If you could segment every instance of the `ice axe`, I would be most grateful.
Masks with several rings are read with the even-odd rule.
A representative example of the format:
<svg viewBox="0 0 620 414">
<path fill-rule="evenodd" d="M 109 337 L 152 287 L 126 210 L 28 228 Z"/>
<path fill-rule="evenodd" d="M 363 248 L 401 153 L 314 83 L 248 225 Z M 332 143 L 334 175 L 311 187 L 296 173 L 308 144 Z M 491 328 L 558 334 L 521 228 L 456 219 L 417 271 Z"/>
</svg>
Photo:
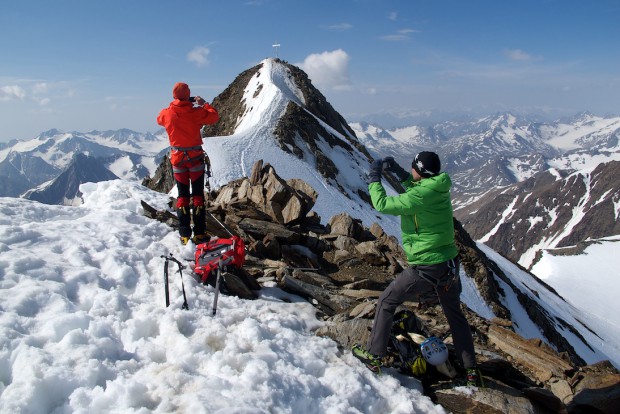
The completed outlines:
<svg viewBox="0 0 620 414">
<path fill-rule="evenodd" d="M 182 284 L 182 289 L 184 301 L 182 309 L 188 310 L 188 304 L 186 296 L 182 274 L 182 270 L 186 267 L 171 254 L 168 256 L 161 255 L 161 257 L 165 259 L 164 269 L 165 297 L 166 308 L 170 305 L 169 294 L 169 281 L 168 270 L 170 261 L 177 263 Z"/>
<path fill-rule="evenodd" d="M 212 310 L 212 316 L 215 316 L 217 311 L 217 305 L 220 288 L 220 286 L 222 275 L 222 268 L 227 265 L 233 260 L 233 256 L 230 256 L 224 259 L 222 255 L 218 261 L 218 265 L 217 276 L 215 285 L 215 289 L 214 300 Z M 234 249 L 234 245 L 230 249 L 226 250 Z"/>
</svg>

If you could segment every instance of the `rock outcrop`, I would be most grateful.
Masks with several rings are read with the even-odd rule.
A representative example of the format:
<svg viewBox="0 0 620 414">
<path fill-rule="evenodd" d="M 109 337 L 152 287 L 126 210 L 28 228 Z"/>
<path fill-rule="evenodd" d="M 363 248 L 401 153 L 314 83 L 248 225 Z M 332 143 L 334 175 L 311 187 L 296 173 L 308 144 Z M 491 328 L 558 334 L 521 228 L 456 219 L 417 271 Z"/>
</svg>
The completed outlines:
<svg viewBox="0 0 620 414">
<path fill-rule="evenodd" d="M 282 180 L 271 166 L 260 161 L 255 164 L 250 177 L 239 179 L 210 194 L 207 209 L 207 229 L 214 236 L 227 237 L 232 233 L 241 236 L 248 247 L 243 282 L 247 285 L 240 292 L 254 291 L 264 284 L 274 285 L 305 298 L 317 308 L 317 316 L 326 322 L 315 334 L 330 337 L 347 350 L 355 343 L 365 343 L 374 314 L 376 300 L 380 293 L 406 264 L 404 253 L 395 237 L 386 235 L 377 223 L 367 228 L 358 220 L 344 213 L 331 217 L 325 226 L 311 208 L 317 200 L 316 192 L 300 180 Z M 475 340 L 477 357 L 486 386 L 471 393 L 453 385 L 449 378 L 425 385 L 425 392 L 435 401 L 454 413 L 480 412 L 487 413 L 558 413 L 613 412 L 620 402 L 620 373 L 607 362 L 587 366 L 563 338 L 551 337 L 553 348 L 538 340 L 524 339 L 513 331 L 509 312 L 499 301 L 496 277 L 508 279 L 495 264 L 481 253 L 459 222 L 455 220 L 455 230 L 464 272 L 474 280 L 479 290 L 497 317 L 487 321 L 463 306 Z M 448 325 L 439 304 L 406 302 L 402 307 L 414 311 L 423 334 L 447 337 L 445 341 L 452 350 Z M 175 214 L 154 210 L 143 204 L 147 215 L 176 227 Z M 154 183 L 163 188 L 161 179 L 154 179 Z"/>
</svg>

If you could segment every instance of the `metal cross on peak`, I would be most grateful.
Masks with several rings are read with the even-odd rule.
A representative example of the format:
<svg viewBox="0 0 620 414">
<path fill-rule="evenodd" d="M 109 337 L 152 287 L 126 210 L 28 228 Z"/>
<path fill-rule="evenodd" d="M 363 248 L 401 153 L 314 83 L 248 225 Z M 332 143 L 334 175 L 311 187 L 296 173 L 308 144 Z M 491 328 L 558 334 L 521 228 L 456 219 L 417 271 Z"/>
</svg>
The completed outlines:
<svg viewBox="0 0 620 414">
<path fill-rule="evenodd" d="M 274 47 L 276 51 L 276 59 L 280 58 L 279 57 L 279 52 L 280 44 L 278 43 L 276 43 L 271 46 Z"/>
</svg>

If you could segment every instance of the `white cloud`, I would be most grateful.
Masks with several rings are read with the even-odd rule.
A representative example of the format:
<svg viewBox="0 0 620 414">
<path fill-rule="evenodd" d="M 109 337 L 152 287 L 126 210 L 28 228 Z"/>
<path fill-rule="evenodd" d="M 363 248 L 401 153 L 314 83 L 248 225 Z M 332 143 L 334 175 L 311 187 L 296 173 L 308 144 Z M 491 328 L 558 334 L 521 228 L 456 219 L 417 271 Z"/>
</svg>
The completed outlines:
<svg viewBox="0 0 620 414">
<path fill-rule="evenodd" d="M 505 49 L 504 51 L 504 55 L 510 59 L 512 60 L 521 61 L 525 61 L 530 60 L 533 58 L 531 56 L 522 50 L 518 49 Z"/>
<path fill-rule="evenodd" d="M 408 36 L 401 34 L 393 34 L 395 35 L 390 35 L 382 36 L 381 38 L 382 40 L 391 41 L 400 41 L 407 40 L 408 38 Z"/>
<path fill-rule="evenodd" d="M 414 33 L 418 33 L 419 31 L 420 30 L 416 30 L 407 28 L 406 29 L 402 29 L 397 31 L 396 34 L 389 35 L 383 36 L 381 38 L 382 40 L 391 41 L 401 41 L 410 39 L 409 34 Z"/>
<path fill-rule="evenodd" d="M 208 62 L 207 57 L 210 52 L 209 48 L 202 46 L 195 46 L 187 55 L 187 61 L 195 63 L 198 67 L 205 66 Z"/>
<path fill-rule="evenodd" d="M 341 24 L 336 24 L 324 27 L 328 30 L 337 31 L 344 31 L 353 28 L 353 25 L 348 23 L 339 23 Z"/>
<path fill-rule="evenodd" d="M 38 82 L 33 85 L 32 90 L 33 94 L 43 94 L 47 92 L 49 88 L 47 83 L 45 82 Z"/>
<path fill-rule="evenodd" d="M 26 92 L 22 87 L 15 85 L 7 85 L 9 86 L 4 86 L 0 88 L 0 100 L 5 101 L 17 99 L 23 100 L 26 96 Z"/>
<path fill-rule="evenodd" d="M 319 89 L 326 88 L 337 90 L 346 90 L 350 89 L 351 85 L 348 72 L 348 67 L 350 56 L 341 49 L 329 52 L 325 52 L 318 54 L 312 54 L 306 57 L 303 63 L 295 64 L 306 72 L 312 81 Z"/>
<path fill-rule="evenodd" d="M 394 21 L 396 21 L 398 16 L 397 13 L 398 12 L 392 12 L 388 14 L 388 19 Z"/>
</svg>

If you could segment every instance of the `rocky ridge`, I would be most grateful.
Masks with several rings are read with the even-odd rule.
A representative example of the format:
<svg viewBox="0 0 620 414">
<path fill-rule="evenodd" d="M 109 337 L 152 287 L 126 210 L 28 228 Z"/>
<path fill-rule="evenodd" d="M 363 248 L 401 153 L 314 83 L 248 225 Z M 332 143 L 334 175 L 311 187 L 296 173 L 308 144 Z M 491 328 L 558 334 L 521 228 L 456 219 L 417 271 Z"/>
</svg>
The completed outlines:
<svg viewBox="0 0 620 414">
<path fill-rule="evenodd" d="M 372 158 L 365 146 L 360 143 L 354 132 L 343 117 L 335 110 L 319 90 L 313 86 L 306 73 L 297 67 L 279 59 L 274 59 L 274 64 L 283 68 L 286 73 L 286 80 L 292 85 L 280 88 L 300 95 L 293 98 L 288 99 L 285 109 L 273 126 L 273 137 L 277 145 L 283 152 L 291 154 L 315 167 L 320 175 L 331 182 L 339 191 L 348 196 L 349 192 L 342 181 L 341 172 L 326 149 L 338 148 L 360 162 L 370 162 Z M 261 73 L 270 70 L 263 62 L 238 75 L 224 91 L 213 99 L 212 104 L 220 114 L 220 120 L 215 124 L 202 127 L 202 137 L 233 135 L 247 113 L 252 111 L 249 95 L 253 91 L 254 98 L 263 93 L 265 78 L 256 86 L 251 85 L 251 79 L 260 77 Z M 363 191 L 357 188 L 356 193 L 365 200 L 369 200 L 369 196 Z"/>
<path fill-rule="evenodd" d="M 325 226 L 312 210 L 317 193 L 301 180 L 282 180 L 270 165 L 260 161 L 255 164 L 250 177 L 241 178 L 209 194 L 207 226 L 212 236 L 227 237 L 232 233 L 241 236 L 248 247 L 246 263 L 239 275 L 225 274 L 231 293 L 251 300 L 263 283 L 276 284 L 284 290 L 300 295 L 316 306 L 318 317 L 326 322 L 315 334 L 333 338 L 346 351 L 355 343 L 365 343 L 374 314 L 376 298 L 405 264 L 403 252 L 396 238 L 386 235 L 378 224 L 366 229 L 359 221 L 345 214 L 335 215 Z M 464 271 L 472 279 L 497 317 L 492 320 L 485 320 L 463 306 L 475 339 L 477 358 L 487 386 L 471 393 L 453 387 L 449 377 L 425 385 L 425 393 L 452 413 L 483 412 L 553 413 L 612 412 L 620 401 L 620 373 L 607 361 L 587 366 L 564 339 L 549 325 L 545 333 L 553 348 L 538 339 L 524 339 L 514 332 L 508 310 L 499 302 L 497 277 L 509 280 L 498 267 L 479 250 L 459 222 L 455 220 L 457 240 Z M 446 342 L 451 348 L 448 324 L 438 303 L 407 303 L 403 307 L 414 311 L 424 334 L 447 338 Z M 153 179 L 145 180 L 145 184 L 154 185 L 159 191 L 168 192 L 174 184 L 164 161 Z M 157 211 L 145 205 L 145 214 L 176 227 L 176 217 L 168 211 Z M 519 297 L 530 314 L 541 314 L 539 323 L 544 326 L 544 315 L 533 301 Z"/>
</svg>

